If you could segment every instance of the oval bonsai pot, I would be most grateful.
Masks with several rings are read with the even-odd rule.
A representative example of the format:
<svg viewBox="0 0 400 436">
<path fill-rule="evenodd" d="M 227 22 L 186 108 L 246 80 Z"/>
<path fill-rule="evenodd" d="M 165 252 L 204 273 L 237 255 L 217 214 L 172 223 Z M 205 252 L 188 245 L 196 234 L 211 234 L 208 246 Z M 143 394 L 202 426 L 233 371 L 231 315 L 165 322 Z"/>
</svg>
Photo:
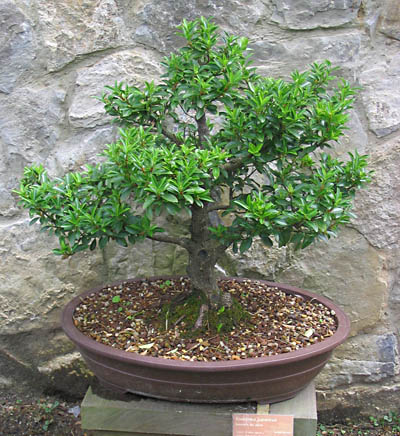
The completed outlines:
<svg viewBox="0 0 400 436">
<path fill-rule="evenodd" d="M 62 315 L 62 326 L 66 334 L 75 344 L 89 367 L 97 377 L 102 385 L 119 392 L 128 392 L 165 400 L 200 403 L 228 403 L 254 401 L 279 402 L 293 397 L 310 383 L 328 361 L 334 348 L 341 344 L 347 337 L 350 331 L 350 321 L 344 312 L 329 299 L 295 287 L 261 280 L 256 280 L 269 286 L 276 287 L 290 294 L 298 294 L 307 299 L 315 299 L 335 312 L 338 326 L 333 336 L 304 348 L 283 354 L 271 356 L 228 361 L 204 362 L 181 361 L 145 356 L 113 348 L 95 341 L 79 331 L 73 323 L 73 314 L 82 297 L 101 291 L 103 287 L 92 289 L 74 298 L 65 308 Z M 124 280 L 124 283 L 141 279 Z M 121 281 L 110 286 L 119 285 Z"/>
</svg>

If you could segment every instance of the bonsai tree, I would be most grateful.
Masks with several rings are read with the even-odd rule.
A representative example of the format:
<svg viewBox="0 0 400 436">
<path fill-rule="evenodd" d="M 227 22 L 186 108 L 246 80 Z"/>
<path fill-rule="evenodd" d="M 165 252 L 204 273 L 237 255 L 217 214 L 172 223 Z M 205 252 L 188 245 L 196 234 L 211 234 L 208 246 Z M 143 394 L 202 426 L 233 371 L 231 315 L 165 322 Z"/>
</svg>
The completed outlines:
<svg viewBox="0 0 400 436">
<path fill-rule="evenodd" d="M 190 22 L 185 20 L 178 28 L 187 45 L 164 59 L 165 74 L 158 83 L 145 82 L 141 89 L 121 82 L 110 86 L 101 98 L 106 111 L 120 125 L 119 138 L 105 149 L 102 162 L 95 166 L 87 165 L 85 171 L 68 173 L 64 177 L 51 179 L 41 165 L 26 168 L 18 192 L 22 204 L 43 229 L 54 233 L 59 239 L 58 255 L 69 256 L 86 249 L 103 248 L 112 240 L 124 247 L 146 239 L 179 245 L 188 251 L 187 271 L 193 291 L 203 297 L 202 311 L 218 311 L 231 305 L 231 300 L 218 289 L 215 264 L 228 248 L 244 253 L 258 237 L 267 247 L 292 245 L 296 249 L 303 249 L 317 239 L 334 237 L 338 227 L 349 222 L 353 197 L 357 189 L 369 181 L 365 156 L 349 153 L 349 159 L 343 162 L 325 153 L 343 134 L 349 110 L 353 106 L 355 91 L 345 80 L 337 80 L 333 74 L 335 70 L 328 61 L 314 64 L 305 72 L 294 71 L 289 81 L 260 76 L 251 65 L 251 57 L 247 39 L 221 33 L 211 20 L 200 18 Z M 159 225 L 158 216 L 184 214 L 190 219 L 188 236 L 173 235 Z M 201 326 L 202 314 L 195 325 Z"/>
</svg>

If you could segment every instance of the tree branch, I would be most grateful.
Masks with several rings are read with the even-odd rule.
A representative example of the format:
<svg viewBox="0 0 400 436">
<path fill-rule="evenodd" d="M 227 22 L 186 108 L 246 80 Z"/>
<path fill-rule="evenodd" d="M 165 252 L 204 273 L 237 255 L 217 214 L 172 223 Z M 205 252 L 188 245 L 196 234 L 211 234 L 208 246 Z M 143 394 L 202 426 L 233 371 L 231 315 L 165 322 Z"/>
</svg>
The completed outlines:
<svg viewBox="0 0 400 436">
<path fill-rule="evenodd" d="M 231 160 L 223 165 L 222 165 L 221 169 L 227 171 L 227 172 L 236 170 L 242 166 L 245 160 L 245 157 L 240 157 L 242 158 L 235 158 Z"/>
<path fill-rule="evenodd" d="M 172 244 L 178 245 L 188 250 L 190 246 L 191 240 L 188 238 L 179 238 L 158 233 L 152 236 L 146 236 L 146 238 L 159 242 L 171 243 Z"/>
<path fill-rule="evenodd" d="M 176 137 L 177 136 L 163 127 L 162 128 L 162 134 L 172 142 L 179 146 L 183 144 L 183 141 L 180 140 Z"/>
<path fill-rule="evenodd" d="M 209 135 L 210 134 L 209 129 L 207 125 L 205 113 L 203 116 L 195 122 L 197 122 L 197 123 L 199 139 L 199 145 L 202 149 L 202 144 Z"/>
<path fill-rule="evenodd" d="M 220 203 L 210 203 L 207 207 L 207 211 L 209 212 L 219 210 L 226 210 L 230 208 L 230 205 L 228 205 Z"/>
</svg>

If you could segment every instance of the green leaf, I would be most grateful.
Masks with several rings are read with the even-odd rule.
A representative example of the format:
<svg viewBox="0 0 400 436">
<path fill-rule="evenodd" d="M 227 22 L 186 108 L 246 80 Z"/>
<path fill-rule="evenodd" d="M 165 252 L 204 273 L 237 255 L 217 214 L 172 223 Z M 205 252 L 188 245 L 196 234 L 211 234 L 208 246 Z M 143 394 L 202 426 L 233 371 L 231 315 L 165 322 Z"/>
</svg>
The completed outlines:
<svg viewBox="0 0 400 436">
<path fill-rule="evenodd" d="M 128 244 L 125 238 L 115 238 L 116 242 L 120 245 L 124 247 L 127 247 L 128 245 Z"/>
<path fill-rule="evenodd" d="M 337 216 L 341 215 L 343 212 L 343 208 L 335 207 L 337 208 L 335 208 L 330 212 L 333 214 Z"/>
<path fill-rule="evenodd" d="M 148 196 L 145 201 L 143 205 L 144 210 L 145 209 L 148 209 L 154 202 L 157 199 L 153 196 Z"/>
<path fill-rule="evenodd" d="M 113 297 L 112 300 L 113 303 L 119 303 L 121 301 L 121 297 L 118 295 L 117 295 Z"/>
<path fill-rule="evenodd" d="M 301 248 L 303 249 L 307 247 L 313 242 L 315 238 L 313 237 L 306 236 L 303 241 L 302 246 Z"/>
<path fill-rule="evenodd" d="M 240 245 L 240 253 L 242 254 L 250 248 L 252 244 L 252 238 L 248 238 L 244 240 L 243 240 Z"/>
<path fill-rule="evenodd" d="M 153 211 L 151 207 L 150 207 L 146 209 L 145 210 L 145 216 L 151 221 L 153 218 Z"/>
<path fill-rule="evenodd" d="M 213 168 L 212 172 L 214 179 L 218 179 L 220 175 L 220 169 L 218 168 Z"/>
<path fill-rule="evenodd" d="M 304 236 L 304 234 L 302 233 L 297 233 L 293 235 L 292 236 L 290 242 L 292 243 L 295 250 L 297 250 L 301 248 Z"/>
<path fill-rule="evenodd" d="M 135 244 L 137 241 L 137 237 L 131 234 L 129 235 L 128 236 L 128 240 L 131 244 Z"/>
<path fill-rule="evenodd" d="M 87 249 L 88 248 L 88 244 L 82 244 L 78 246 L 73 250 L 75 253 L 83 251 Z"/>
<path fill-rule="evenodd" d="M 198 110 L 195 115 L 196 120 L 200 120 L 200 117 L 201 119 L 204 115 L 204 110 Z"/>
<path fill-rule="evenodd" d="M 193 204 L 194 201 L 192 196 L 188 194 L 183 194 L 184 199 L 190 204 Z"/>
<path fill-rule="evenodd" d="M 179 213 L 180 212 L 180 208 L 174 204 L 168 203 L 165 205 L 166 209 L 170 215 L 175 215 Z"/>
<path fill-rule="evenodd" d="M 166 193 L 162 193 L 164 194 L 161 194 L 162 199 L 168 202 L 174 203 L 178 203 L 178 199 L 172 194 Z"/>
<path fill-rule="evenodd" d="M 102 249 L 107 245 L 108 239 L 106 236 L 101 236 L 99 240 L 99 245 L 100 249 Z"/>
<path fill-rule="evenodd" d="M 273 246 L 273 242 L 270 238 L 269 236 L 264 235 L 260 235 L 260 237 L 264 245 L 268 246 L 266 247 L 271 247 Z"/>
<path fill-rule="evenodd" d="M 279 247 L 285 246 L 289 242 L 291 235 L 291 229 L 287 229 L 278 233 L 279 245 Z"/>
</svg>

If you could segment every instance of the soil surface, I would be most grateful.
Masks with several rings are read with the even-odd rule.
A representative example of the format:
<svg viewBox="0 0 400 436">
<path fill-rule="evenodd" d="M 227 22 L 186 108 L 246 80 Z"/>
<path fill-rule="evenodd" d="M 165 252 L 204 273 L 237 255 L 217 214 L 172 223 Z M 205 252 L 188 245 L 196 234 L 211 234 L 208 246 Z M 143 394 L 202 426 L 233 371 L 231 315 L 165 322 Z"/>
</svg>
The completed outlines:
<svg viewBox="0 0 400 436">
<path fill-rule="evenodd" d="M 356 423 L 342 424 L 333 424 L 329 425 L 319 424 L 318 429 L 317 436 L 343 436 L 341 435 L 350 436 L 400 436 L 400 431 L 397 426 L 390 423 L 375 426 L 371 420 L 365 418 Z"/>
<path fill-rule="evenodd" d="M 80 418 L 79 413 L 80 401 L 68 401 L 58 396 L 48 396 L 35 392 L 25 392 L 17 393 L 8 391 L 0 390 L 0 436 L 33 436 L 37 435 L 50 436 L 86 436 L 82 430 L 80 424 Z"/>
<path fill-rule="evenodd" d="M 226 360 L 238 360 L 251 357 L 269 356 L 298 350 L 321 341 L 333 335 L 337 327 L 335 313 L 325 306 L 314 300 L 308 300 L 299 295 L 288 294 L 276 288 L 267 287 L 263 282 L 249 280 L 239 281 L 224 279 L 218 283 L 223 292 L 229 294 L 234 302 L 231 309 L 236 319 L 235 325 L 229 325 L 230 318 L 226 316 L 227 309 L 223 307 L 216 313 L 207 312 L 203 329 L 194 331 L 192 326 L 198 316 L 202 301 L 185 300 L 179 308 L 180 296 L 189 294 L 190 284 L 187 278 L 173 280 L 140 281 L 126 282 L 118 286 L 106 287 L 98 293 L 85 297 L 75 311 L 74 320 L 76 327 L 86 335 L 101 343 L 130 352 L 157 357 L 195 361 Z M 167 305 L 171 301 L 178 302 L 172 307 Z"/>
</svg>

